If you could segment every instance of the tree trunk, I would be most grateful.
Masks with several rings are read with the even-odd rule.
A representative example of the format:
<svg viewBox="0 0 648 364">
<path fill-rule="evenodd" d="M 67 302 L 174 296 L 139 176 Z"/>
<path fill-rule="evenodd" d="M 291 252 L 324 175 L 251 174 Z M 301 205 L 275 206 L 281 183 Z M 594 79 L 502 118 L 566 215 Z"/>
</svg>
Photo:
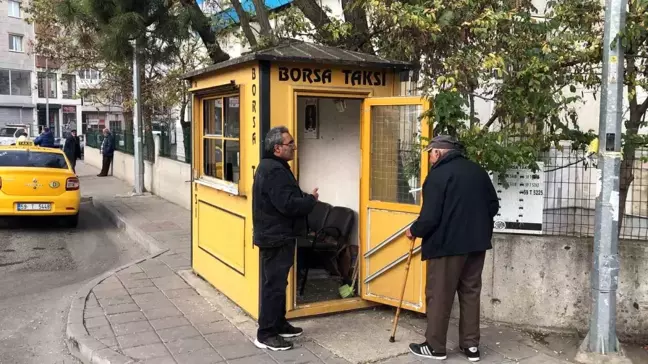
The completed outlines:
<svg viewBox="0 0 648 364">
<path fill-rule="evenodd" d="M 233 6 L 240 20 L 241 27 L 250 45 L 253 49 L 257 47 L 257 41 L 249 22 L 249 15 L 243 8 L 239 0 L 231 0 Z"/>
<path fill-rule="evenodd" d="M 334 37 L 326 28 L 326 26 L 330 25 L 331 21 L 324 10 L 319 5 L 317 0 L 294 0 L 293 3 L 314 26 L 321 41 L 325 43 L 330 43 Z M 327 45 L 333 45 L 332 43 Z"/>
<path fill-rule="evenodd" d="M 367 14 L 365 9 L 359 0 L 342 0 L 342 5 L 344 13 L 345 21 L 352 24 L 352 35 L 345 40 L 346 47 L 350 50 L 364 52 L 370 54 L 375 54 L 375 51 L 371 42 L 371 37 L 367 20 Z"/>
<path fill-rule="evenodd" d="M 268 38 L 274 43 L 274 35 L 270 24 L 269 17 L 269 13 L 265 5 L 265 0 L 253 0 L 254 5 L 256 10 L 256 19 L 260 26 L 261 30 L 261 36 Z"/>
<path fill-rule="evenodd" d="M 635 154 L 636 148 L 633 146 L 625 146 L 623 153 L 623 158 L 620 169 L 619 194 L 618 226 L 618 233 L 620 238 L 623 225 L 623 218 L 625 214 L 625 209 L 630 186 L 634 179 L 634 164 L 636 159 Z"/>
<path fill-rule="evenodd" d="M 195 0 L 180 0 L 181 5 L 189 12 L 191 19 L 192 27 L 200 36 L 207 49 L 212 62 L 217 63 L 230 59 L 229 55 L 223 51 L 219 44 L 215 33 L 211 26 L 211 22 L 205 15 Z"/>
</svg>

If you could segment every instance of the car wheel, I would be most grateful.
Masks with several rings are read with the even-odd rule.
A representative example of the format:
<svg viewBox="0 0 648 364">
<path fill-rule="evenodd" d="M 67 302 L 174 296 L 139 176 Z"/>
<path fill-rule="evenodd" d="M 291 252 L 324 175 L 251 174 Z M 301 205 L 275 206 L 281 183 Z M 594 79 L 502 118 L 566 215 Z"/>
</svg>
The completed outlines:
<svg viewBox="0 0 648 364">
<path fill-rule="evenodd" d="M 78 225 L 79 217 L 78 212 L 77 214 L 70 216 L 65 216 L 64 219 L 64 223 L 66 227 L 71 228 L 76 228 Z"/>
</svg>

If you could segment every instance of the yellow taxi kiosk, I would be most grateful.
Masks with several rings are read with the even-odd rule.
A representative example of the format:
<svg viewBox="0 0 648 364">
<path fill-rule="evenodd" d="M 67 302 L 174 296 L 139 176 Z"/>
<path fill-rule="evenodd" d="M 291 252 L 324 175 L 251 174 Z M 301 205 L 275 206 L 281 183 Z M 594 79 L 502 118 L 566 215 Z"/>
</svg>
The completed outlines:
<svg viewBox="0 0 648 364">
<path fill-rule="evenodd" d="M 429 135 L 428 123 L 420 115 L 429 108 L 426 99 L 419 96 L 401 96 L 401 74 L 411 68 L 409 64 L 360 53 L 295 41 L 248 54 L 184 75 L 190 83 L 193 101 L 192 224 L 192 269 L 257 320 L 259 311 L 260 271 L 259 249 L 252 242 L 252 187 L 254 174 L 263 152 L 263 139 L 271 127 L 283 125 L 290 129 L 297 145 L 296 159 L 290 164 L 303 190 L 307 192 L 318 186 L 321 201 L 353 210 L 353 225 L 349 235 L 349 244 L 356 246 L 358 265 L 357 295 L 342 299 L 338 291 L 339 283 L 324 270 L 311 269 L 302 295 L 297 288 L 298 268 L 293 267 L 289 279 L 287 298 L 287 315 L 292 318 L 345 311 L 379 304 L 398 305 L 409 244 L 404 232 L 418 214 L 421 202 L 420 192 L 412 191 L 420 186 L 428 167 L 427 158 L 416 144 L 420 137 Z M 425 268 L 420 259 L 420 250 L 415 249 L 403 303 L 403 308 L 425 312 L 424 287 Z"/>
</svg>

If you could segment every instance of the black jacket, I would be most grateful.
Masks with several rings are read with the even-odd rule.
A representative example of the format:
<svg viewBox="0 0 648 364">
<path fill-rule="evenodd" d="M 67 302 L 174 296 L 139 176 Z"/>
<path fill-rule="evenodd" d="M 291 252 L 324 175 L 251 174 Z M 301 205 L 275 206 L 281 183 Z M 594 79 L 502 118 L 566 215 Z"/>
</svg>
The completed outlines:
<svg viewBox="0 0 648 364">
<path fill-rule="evenodd" d="M 303 193 L 292 173 L 287 162 L 273 156 L 269 156 L 262 159 L 256 171 L 253 186 L 253 238 L 254 244 L 260 247 L 277 247 L 295 240 L 294 238 L 305 235 L 307 231 L 307 216 L 313 209 L 317 201 L 312 195 Z"/>
<path fill-rule="evenodd" d="M 482 167 L 466 158 L 459 151 L 452 151 L 447 154 L 432 167 L 423 185 L 423 205 L 418 219 L 411 227 L 411 232 L 413 236 L 422 238 L 422 260 L 446 256 L 459 255 L 488 250 L 492 248 L 491 240 L 493 231 L 493 220 L 499 209 L 498 197 L 488 174 Z"/>
<path fill-rule="evenodd" d="M 78 137 L 74 137 L 73 135 L 69 135 L 66 139 L 65 144 L 63 150 L 69 160 L 71 161 L 79 159 L 81 155 L 80 143 Z"/>
</svg>

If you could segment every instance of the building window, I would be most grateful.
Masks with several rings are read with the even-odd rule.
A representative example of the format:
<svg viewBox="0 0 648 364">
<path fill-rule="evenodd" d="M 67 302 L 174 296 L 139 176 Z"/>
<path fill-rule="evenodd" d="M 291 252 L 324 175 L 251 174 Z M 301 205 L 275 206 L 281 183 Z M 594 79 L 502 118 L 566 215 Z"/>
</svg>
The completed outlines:
<svg viewBox="0 0 648 364">
<path fill-rule="evenodd" d="M 240 145 L 239 141 L 240 117 L 239 96 L 234 95 L 203 100 L 203 161 L 203 176 L 237 184 L 240 178 Z"/>
<path fill-rule="evenodd" d="M 62 92 L 62 97 L 65 99 L 71 99 L 75 97 L 76 93 L 76 77 L 75 75 L 65 74 L 67 75 L 62 75 L 62 81 L 63 85 Z"/>
<path fill-rule="evenodd" d="M 96 70 L 91 69 L 89 70 L 82 70 L 78 72 L 79 77 L 84 80 L 100 80 L 101 78 L 101 74 L 100 72 Z"/>
<path fill-rule="evenodd" d="M 24 52 L 23 45 L 23 36 L 21 35 L 13 34 L 9 34 L 9 49 L 10 51 L 19 52 Z"/>
<path fill-rule="evenodd" d="M 49 73 L 49 82 L 46 82 L 46 73 L 42 72 L 38 72 L 38 98 L 46 98 L 46 88 L 49 88 L 49 98 L 57 98 L 57 75 L 54 73 Z"/>
<path fill-rule="evenodd" d="M 28 71 L 23 71 L 0 69 L 0 95 L 25 96 L 31 96 L 31 73 Z"/>
<path fill-rule="evenodd" d="M 19 1 L 9 0 L 8 3 L 8 7 L 9 11 L 8 14 L 10 17 L 21 18 L 21 5 Z"/>
</svg>

